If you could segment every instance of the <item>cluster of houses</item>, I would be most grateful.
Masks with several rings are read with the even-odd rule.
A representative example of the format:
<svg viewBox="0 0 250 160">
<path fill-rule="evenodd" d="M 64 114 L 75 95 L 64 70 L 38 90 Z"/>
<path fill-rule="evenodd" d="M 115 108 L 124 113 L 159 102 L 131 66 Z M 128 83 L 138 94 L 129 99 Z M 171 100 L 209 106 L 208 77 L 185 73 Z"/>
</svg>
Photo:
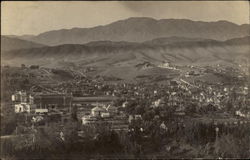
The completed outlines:
<svg viewBox="0 0 250 160">
<path fill-rule="evenodd" d="M 97 106 L 91 109 L 91 113 L 90 115 L 86 115 L 82 117 L 82 124 L 85 125 L 92 125 L 94 124 L 101 125 L 105 124 L 110 126 L 112 130 L 128 130 L 128 119 L 126 115 L 124 113 L 117 110 L 117 107 L 110 105 L 106 106 L 106 105 L 97 104 Z"/>
<path fill-rule="evenodd" d="M 32 94 L 22 91 L 15 92 L 12 96 L 12 100 L 16 113 L 25 112 L 37 115 L 43 115 L 58 114 L 62 117 L 68 113 L 76 112 L 77 119 L 81 120 L 83 125 L 98 124 L 106 123 L 118 128 L 127 127 L 128 117 L 125 113 L 118 111 L 116 106 L 111 103 L 119 99 L 120 99 L 125 103 L 122 103 L 121 107 L 126 107 L 129 101 L 145 102 L 149 103 L 149 107 L 156 108 L 160 106 L 176 106 L 176 113 L 183 115 L 185 115 L 185 109 L 188 103 L 197 104 L 196 106 L 202 107 L 211 104 L 219 109 L 227 107 L 229 101 L 235 106 L 239 106 L 239 108 L 245 108 L 249 105 L 248 86 L 244 85 L 233 87 L 229 85 L 217 84 L 211 85 L 204 82 L 195 82 L 191 83 L 181 79 L 177 79 L 169 80 L 166 85 L 156 84 L 144 84 L 139 83 L 135 84 L 131 83 L 119 83 L 105 84 L 101 78 L 93 79 L 83 78 L 75 81 L 65 82 L 58 85 L 53 88 L 53 89 L 59 92 L 48 93 L 42 92 L 35 93 L 31 91 Z M 235 114 L 241 117 L 248 117 L 248 112 L 238 110 L 240 111 Z M 172 66 L 166 62 L 161 67 L 168 68 Z M 146 62 L 143 66 L 149 66 Z"/>
<path fill-rule="evenodd" d="M 249 104 L 249 98 L 247 98 L 248 92 L 248 86 L 233 87 L 221 85 L 208 85 L 200 82 L 191 84 L 181 79 L 179 80 L 174 80 L 170 81 L 169 85 L 165 85 L 163 86 L 151 84 L 146 86 L 138 84 L 116 84 L 110 85 L 98 83 L 83 83 L 79 82 L 79 86 L 81 93 L 73 92 L 73 94 L 61 94 L 57 93 L 49 94 L 35 94 L 34 97 L 24 92 L 16 92 L 12 97 L 12 99 L 15 104 L 16 112 L 31 112 L 32 107 L 36 109 L 35 112 L 48 112 L 51 110 L 55 110 L 65 108 L 72 112 L 72 108 L 77 108 L 77 113 L 79 119 L 96 106 L 95 103 L 98 102 L 105 104 L 115 101 L 119 96 L 121 99 L 134 100 L 144 100 L 154 102 L 156 107 L 158 103 L 162 103 L 161 97 L 164 97 L 167 106 L 178 106 L 183 109 L 188 102 L 196 103 L 199 106 L 211 104 L 220 108 L 226 107 L 228 101 L 234 101 L 235 106 L 239 105 L 246 106 Z M 98 94 L 92 94 L 88 91 L 91 90 Z M 25 98 L 17 98 L 19 97 L 27 97 Z"/>
<path fill-rule="evenodd" d="M 162 62 L 164 63 L 159 64 L 158 67 L 163 68 L 174 70 L 180 70 L 178 69 L 169 62 L 165 61 Z"/>
<path fill-rule="evenodd" d="M 239 110 L 235 112 L 235 116 L 236 115 L 240 117 L 246 118 L 250 118 L 250 111 L 244 111 L 246 112 Z"/>
<path fill-rule="evenodd" d="M 17 113 L 25 112 L 28 113 L 44 114 L 48 113 L 51 110 L 58 108 L 56 107 L 63 108 L 68 107 L 70 103 L 71 98 L 70 100 L 69 96 L 64 95 L 52 94 L 44 94 L 30 95 L 32 94 L 25 92 L 27 91 L 17 91 L 11 96 L 12 102 L 14 106 L 16 114 Z"/>
<path fill-rule="evenodd" d="M 92 97 L 73 97 L 72 94 L 68 94 L 42 93 L 34 95 L 33 96 L 24 91 L 17 91 L 12 96 L 12 102 L 14 106 L 16 113 L 26 113 L 33 116 L 32 121 L 37 122 L 45 117 L 42 116 L 45 116 L 52 120 L 55 115 L 59 115 L 58 118 L 60 118 L 59 122 L 63 121 L 62 119 L 69 118 L 69 114 L 75 113 L 80 121 L 81 119 L 83 125 L 90 124 L 109 124 L 113 129 L 118 130 L 124 130 L 128 128 L 128 119 L 126 115 L 122 112 L 118 112 L 117 108 L 111 103 L 118 98 L 112 96 Z"/>
</svg>

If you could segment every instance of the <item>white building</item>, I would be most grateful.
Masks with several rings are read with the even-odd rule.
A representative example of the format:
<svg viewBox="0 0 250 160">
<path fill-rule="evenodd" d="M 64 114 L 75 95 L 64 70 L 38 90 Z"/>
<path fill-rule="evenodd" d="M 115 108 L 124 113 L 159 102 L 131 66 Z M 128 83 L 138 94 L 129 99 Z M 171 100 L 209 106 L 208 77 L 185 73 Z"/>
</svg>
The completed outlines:
<svg viewBox="0 0 250 160">
<path fill-rule="evenodd" d="M 104 118 L 109 118 L 110 117 L 110 113 L 106 112 L 102 113 L 101 112 L 101 117 Z"/>
<path fill-rule="evenodd" d="M 17 104 L 13 105 L 15 106 L 15 112 L 18 113 L 25 112 L 30 113 L 31 108 L 29 104 L 25 103 L 19 103 L 21 104 Z"/>
<path fill-rule="evenodd" d="M 38 114 L 44 114 L 48 113 L 48 109 L 42 108 L 37 108 L 36 110 L 35 108 L 35 113 Z"/>
<path fill-rule="evenodd" d="M 126 102 L 123 102 L 122 107 L 124 108 L 128 105 L 128 101 L 124 101 Z"/>
<path fill-rule="evenodd" d="M 99 106 L 95 106 L 97 107 L 94 107 L 91 111 L 92 116 L 96 116 L 97 118 L 97 116 L 101 116 L 102 113 L 106 113 L 107 112 L 105 108 Z"/>
<path fill-rule="evenodd" d="M 29 95 L 24 91 L 18 91 L 14 93 L 11 97 L 12 102 L 14 106 L 14 109 L 16 113 L 26 112 L 30 113 L 31 111 L 31 106 L 33 106 L 34 102 L 34 98 L 30 95 Z"/>
<path fill-rule="evenodd" d="M 92 123 L 96 123 L 94 122 L 98 119 L 96 117 L 90 116 L 86 116 L 82 117 L 82 123 L 83 125 Z"/>
<path fill-rule="evenodd" d="M 161 99 L 159 99 L 153 102 L 153 106 L 154 108 L 159 107 L 159 106 L 161 103 Z"/>
</svg>

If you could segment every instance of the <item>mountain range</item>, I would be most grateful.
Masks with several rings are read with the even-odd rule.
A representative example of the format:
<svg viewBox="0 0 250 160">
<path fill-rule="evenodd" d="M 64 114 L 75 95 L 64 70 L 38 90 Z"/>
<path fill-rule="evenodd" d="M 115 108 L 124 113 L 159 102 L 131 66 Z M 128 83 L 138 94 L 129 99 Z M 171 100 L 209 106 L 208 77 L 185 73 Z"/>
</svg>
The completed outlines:
<svg viewBox="0 0 250 160">
<path fill-rule="evenodd" d="M 206 22 L 198 21 L 193 21 L 185 19 L 163 19 L 157 20 L 152 18 L 142 17 L 134 17 L 123 20 L 120 20 L 107 25 L 102 26 L 98 26 L 90 28 L 78 28 L 55 30 L 42 33 L 38 35 L 34 35 L 14 36 L 17 38 L 26 40 L 46 45 L 52 46 L 66 44 L 84 44 L 93 41 L 115 41 L 138 42 L 143 42 L 162 37 L 170 37 L 177 36 L 175 37 L 198 38 L 205 39 L 222 40 L 226 40 L 240 37 L 250 35 L 249 24 L 238 25 L 227 21 Z"/>
<path fill-rule="evenodd" d="M 177 70 L 173 70 L 160 67 L 166 62 L 168 62 L 173 65 L 181 66 L 188 65 L 202 65 L 207 66 L 220 64 L 228 66 L 236 66 L 247 64 L 250 57 L 250 47 L 249 24 L 239 25 L 226 21 L 208 22 L 204 22 L 181 19 L 167 19 L 157 20 L 150 18 L 131 18 L 119 21 L 103 26 L 99 26 L 91 28 L 80 28 L 66 29 L 46 32 L 38 35 L 8 36 L 1 36 L 1 52 L 2 64 L 18 66 L 22 64 L 30 65 L 34 64 L 49 68 L 64 68 L 71 71 L 82 72 L 91 68 L 90 74 L 97 75 L 101 75 L 133 80 L 139 77 L 150 77 L 154 79 L 161 75 L 167 78 L 171 75 L 179 74 Z"/>
<path fill-rule="evenodd" d="M 22 49 L 3 52 L 2 58 L 7 62 L 34 64 L 34 63 L 54 67 L 60 64 L 74 63 L 75 65 L 84 66 L 126 66 L 135 65 L 147 61 L 157 65 L 165 61 L 177 64 L 200 64 L 223 63 L 235 63 L 235 61 L 250 58 L 250 36 L 237 38 L 224 41 L 220 41 L 205 39 L 174 37 L 159 38 L 140 43 L 136 43 L 121 41 L 122 42 L 102 41 L 91 42 L 84 44 L 67 44 L 55 46 L 48 46 L 37 48 Z"/>
</svg>

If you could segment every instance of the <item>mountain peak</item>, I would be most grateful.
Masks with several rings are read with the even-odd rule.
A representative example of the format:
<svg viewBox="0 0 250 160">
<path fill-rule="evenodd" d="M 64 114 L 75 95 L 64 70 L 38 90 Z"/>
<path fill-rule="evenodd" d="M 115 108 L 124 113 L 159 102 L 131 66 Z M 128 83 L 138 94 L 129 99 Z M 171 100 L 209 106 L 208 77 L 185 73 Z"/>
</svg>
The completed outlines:
<svg viewBox="0 0 250 160">
<path fill-rule="evenodd" d="M 151 17 L 131 17 L 123 20 L 150 20 L 157 21 L 157 20 Z"/>
</svg>

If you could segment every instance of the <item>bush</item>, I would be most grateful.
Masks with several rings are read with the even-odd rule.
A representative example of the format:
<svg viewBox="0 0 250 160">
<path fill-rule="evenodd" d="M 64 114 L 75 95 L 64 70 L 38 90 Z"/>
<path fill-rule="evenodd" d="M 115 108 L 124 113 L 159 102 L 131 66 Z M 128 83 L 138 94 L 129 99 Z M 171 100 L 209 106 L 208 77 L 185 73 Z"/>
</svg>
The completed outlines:
<svg viewBox="0 0 250 160">
<path fill-rule="evenodd" d="M 215 155 L 219 157 L 228 158 L 239 158 L 240 156 L 240 152 L 243 152 L 240 149 L 238 141 L 231 135 L 225 135 L 217 139 L 214 145 L 215 150 L 214 151 Z"/>
</svg>

